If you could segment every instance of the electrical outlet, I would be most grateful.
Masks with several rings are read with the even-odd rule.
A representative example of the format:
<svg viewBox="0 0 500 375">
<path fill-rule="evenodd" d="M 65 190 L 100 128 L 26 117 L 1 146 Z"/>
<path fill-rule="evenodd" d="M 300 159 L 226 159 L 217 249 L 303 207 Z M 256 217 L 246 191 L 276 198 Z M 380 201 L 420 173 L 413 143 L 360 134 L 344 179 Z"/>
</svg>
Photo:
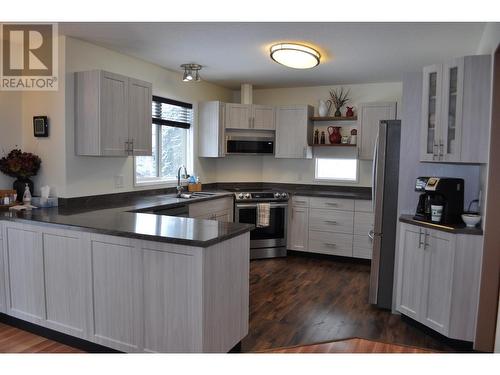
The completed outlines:
<svg viewBox="0 0 500 375">
<path fill-rule="evenodd" d="M 115 188 L 119 189 L 124 187 L 124 176 L 122 175 L 118 175 L 114 176 L 114 182 Z"/>
</svg>

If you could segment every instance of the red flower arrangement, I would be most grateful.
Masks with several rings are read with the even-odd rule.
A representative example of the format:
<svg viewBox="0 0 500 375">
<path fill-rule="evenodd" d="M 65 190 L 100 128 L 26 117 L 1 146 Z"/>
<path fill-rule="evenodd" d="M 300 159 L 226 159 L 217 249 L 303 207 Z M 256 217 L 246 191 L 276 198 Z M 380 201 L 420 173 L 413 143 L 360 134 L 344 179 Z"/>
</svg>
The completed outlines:
<svg viewBox="0 0 500 375">
<path fill-rule="evenodd" d="M 40 168 L 41 163 L 41 159 L 36 155 L 31 153 L 23 152 L 19 149 L 12 149 L 7 156 L 0 159 L 0 171 L 9 176 L 17 178 L 25 179 L 36 175 Z"/>
</svg>

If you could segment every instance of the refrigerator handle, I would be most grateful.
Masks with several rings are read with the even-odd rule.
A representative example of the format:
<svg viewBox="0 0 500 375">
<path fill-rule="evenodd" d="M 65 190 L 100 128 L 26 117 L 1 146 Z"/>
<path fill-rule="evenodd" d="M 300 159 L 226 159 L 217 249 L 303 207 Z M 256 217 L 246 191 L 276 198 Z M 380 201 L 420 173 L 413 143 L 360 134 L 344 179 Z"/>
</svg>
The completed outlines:
<svg viewBox="0 0 500 375">
<path fill-rule="evenodd" d="M 373 242 L 374 238 L 374 232 L 373 230 L 369 230 L 368 235 L 368 236 Z"/>
<path fill-rule="evenodd" d="M 375 211 L 375 206 L 376 186 L 376 175 L 377 171 L 376 164 L 377 166 L 378 151 L 379 135 L 377 132 L 377 135 L 374 147 L 372 165 L 372 208 L 374 213 Z"/>
</svg>

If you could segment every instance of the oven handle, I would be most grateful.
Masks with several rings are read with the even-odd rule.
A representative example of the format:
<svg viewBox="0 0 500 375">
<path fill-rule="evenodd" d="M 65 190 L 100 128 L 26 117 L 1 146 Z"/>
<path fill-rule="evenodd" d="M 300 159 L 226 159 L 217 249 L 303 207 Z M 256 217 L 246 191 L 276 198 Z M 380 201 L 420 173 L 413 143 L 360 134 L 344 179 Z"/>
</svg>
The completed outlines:
<svg viewBox="0 0 500 375">
<path fill-rule="evenodd" d="M 256 202 L 255 204 L 248 203 L 242 204 L 238 203 L 237 205 L 236 203 L 236 208 L 256 208 L 257 206 Z M 288 203 L 270 203 L 270 207 L 273 208 L 283 208 L 288 207 Z"/>
</svg>

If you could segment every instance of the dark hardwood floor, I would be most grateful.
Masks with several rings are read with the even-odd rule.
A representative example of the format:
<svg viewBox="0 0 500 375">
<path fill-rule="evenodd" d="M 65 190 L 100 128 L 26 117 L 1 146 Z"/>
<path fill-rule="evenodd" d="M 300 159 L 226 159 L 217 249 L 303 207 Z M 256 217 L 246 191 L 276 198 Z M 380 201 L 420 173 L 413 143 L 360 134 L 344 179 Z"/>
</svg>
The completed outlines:
<svg viewBox="0 0 500 375">
<path fill-rule="evenodd" d="M 242 352 L 251 352 L 351 338 L 365 338 L 395 344 L 399 344 L 425 348 L 436 351 L 453 351 L 453 349 L 438 339 L 403 321 L 400 316 L 392 314 L 388 311 L 375 308 L 368 303 L 370 265 L 365 263 L 353 263 L 347 260 L 323 257 L 317 258 L 295 255 L 290 255 L 285 258 L 252 261 L 250 269 L 250 321 L 249 334 L 242 342 Z"/>
<path fill-rule="evenodd" d="M 353 263 L 352 261 L 326 257 L 316 258 L 297 255 L 290 255 L 285 258 L 252 261 L 250 269 L 250 322 L 249 333 L 241 344 L 241 352 L 265 352 L 270 350 L 291 352 L 418 352 L 420 347 L 424 350 L 449 352 L 454 350 L 435 335 L 430 335 L 387 311 L 375 308 L 367 303 L 368 295 L 370 266 L 365 263 Z M 5 324 L 0 324 L 0 352 L 47 352 L 52 353 L 79 352 L 79 350 Z M 291 347 L 322 343 L 316 346 L 297 348 Z M 334 344 L 325 342 L 343 340 Z"/>
</svg>

